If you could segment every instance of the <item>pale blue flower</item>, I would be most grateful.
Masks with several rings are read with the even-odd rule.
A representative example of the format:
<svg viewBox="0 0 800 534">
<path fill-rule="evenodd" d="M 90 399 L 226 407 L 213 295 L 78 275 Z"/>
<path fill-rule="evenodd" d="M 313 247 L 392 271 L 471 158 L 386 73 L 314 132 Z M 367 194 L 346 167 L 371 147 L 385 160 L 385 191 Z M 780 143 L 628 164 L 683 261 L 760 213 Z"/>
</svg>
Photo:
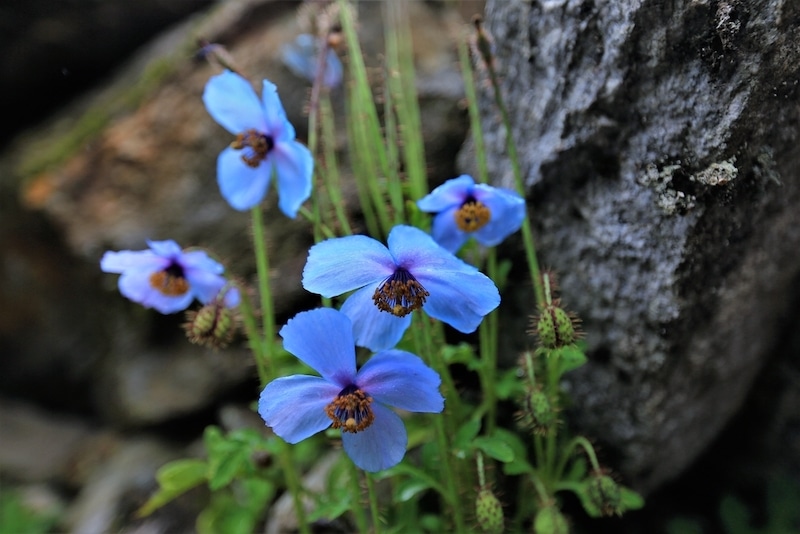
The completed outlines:
<svg viewBox="0 0 800 534">
<path fill-rule="evenodd" d="M 217 162 L 217 179 L 222 195 L 234 209 L 243 211 L 258 205 L 264 198 L 274 171 L 278 183 L 279 207 L 288 217 L 294 218 L 303 202 L 309 198 L 312 186 L 313 158 L 308 148 L 295 140 L 295 129 L 286 117 L 285 111 L 278 96 L 276 86 L 264 79 L 261 100 L 247 80 L 230 70 L 209 79 L 204 92 L 203 100 L 210 115 L 229 132 L 237 136 L 235 141 L 220 153 Z"/>
<path fill-rule="evenodd" d="M 414 227 L 400 225 L 393 228 L 388 237 L 388 248 L 374 239 L 361 235 L 329 239 L 312 247 L 303 273 L 303 285 L 306 290 L 329 298 L 356 290 L 345 302 L 341 310 L 353 321 L 356 344 L 377 351 L 396 346 L 411 322 L 411 311 L 421 308 L 429 315 L 446 323 L 465 334 L 475 331 L 485 315 L 497 307 L 500 301 L 498 290 L 490 279 L 435 243 L 428 234 Z"/>
<path fill-rule="evenodd" d="M 322 376 L 294 375 L 275 379 L 266 386 L 260 396 L 258 407 L 259 414 L 275 433 L 289 443 L 296 443 L 330 427 L 341 428 L 344 450 L 359 468 L 373 472 L 393 467 L 403 459 L 407 445 L 407 436 L 403 421 L 389 407 L 415 412 L 439 413 L 443 410 L 444 400 L 439 391 L 440 377 L 417 356 L 401 350 L 386 350 L 375 355 L 357 371 L 351 322 L 345 314 L 330 308 L 320 308 L 298 314 L 280 330 L 285 348 Z"/>
<path fill-rule="evenodd" d="M 118 283 L 120 292 L 126 297 L 148 308 L 153 308 L 164 314 L 174 313 L 185 309 L 196 299 L 205 304 L 211 302 L 227 284 L 227 280 L 222 275 L 224 267 L 200 250 L 183 251 L 176 242 L 169 240 L 164 241 L 148 241 L 149 250 L 133 251 L 106 252 L 101 260 L 101 269 L 105 272 L 121 274 Z M 240 297 L 238 290 L 234 288 L 226 288 L 225 304 L 230 307 L 238 305 Z"/>
<path fill-rule="evenodd" d="M 313 83 L 316 78 L 319 65 L 318 57 L 319 49 L 317 38 L 309 34 L 299 34 L 293 42 L 283 46 L 281 52 L 282 61 L 295 75 L 304 78 Z M 341 84 L 343 77 L 343 66 L 335 51 L 327 46 L 325 52 L 324 73 L 322 83 L 325 87 L 334 88 Z"/>
<path fill-rule="evenodd" d="M 425 212 L 436 213 L 433 221 L 432 234 L 435 241 L 448 250 L 455 254 L 472 235 L 482 246 L 495 246 L 520 228 L 525 216 L 525 201 L 521 196 L 511 190 L 496 188 L 486 184 L 476 184 L 470 175 L 462 175 L 447 181 L 417 202 L 419 209 Z"/>
</svg>

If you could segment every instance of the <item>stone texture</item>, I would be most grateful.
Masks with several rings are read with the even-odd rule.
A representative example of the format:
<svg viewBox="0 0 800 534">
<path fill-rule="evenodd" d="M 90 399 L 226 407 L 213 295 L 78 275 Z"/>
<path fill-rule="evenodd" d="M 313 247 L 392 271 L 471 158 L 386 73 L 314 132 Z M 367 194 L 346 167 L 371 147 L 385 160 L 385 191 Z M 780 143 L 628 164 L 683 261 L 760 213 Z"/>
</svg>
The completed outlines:
<svg viewBox="0 0 800 534">
<path fill-rule="evenodd" d="M 577 407 L 574 420 L 583 432 L 601 439 L 609 456 L 619 455 L 619 466 L 627 480 L 646 492 L 679 473 L 703 450 L 740 406 L 765 358 L 773 350 L 781 316 L 792 302 L 792 283 L 800 270 L 800 230 L 795 223 L 800 197 L 797 136 L 800 45 L 796 38 L 800 5 L 782 0 L 743 2 L 734 0 L 665 2 L 641 0 L 606 2 L 559 0 L 526 2 L 494 0 L 487 3 L 487 27 L 494 37 L 499 69 L 529 192 L 542 263 L 558 272 L 564 304 L 578 312 L 584 322 L 591 364 L 570 376 L 567 385 Z M 505 154 L 503 130 L 484 85 L 485 128 L 491 172 L 500 184 L 513 184 Z M 531 312 L 531 293 L 517 300 L 521 312 Z"/>
</svg>

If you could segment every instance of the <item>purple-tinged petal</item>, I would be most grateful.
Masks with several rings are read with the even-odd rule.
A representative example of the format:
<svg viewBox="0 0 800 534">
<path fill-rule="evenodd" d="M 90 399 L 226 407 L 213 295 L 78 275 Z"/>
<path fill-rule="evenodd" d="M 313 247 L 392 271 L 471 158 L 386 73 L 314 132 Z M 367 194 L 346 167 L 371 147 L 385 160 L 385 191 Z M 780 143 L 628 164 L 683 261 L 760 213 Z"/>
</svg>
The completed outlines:
<svg viewBox="0 0 800 534">
<path fill-rule="evenodd" d="M 474 183 L 473 177 L 466 175 L 462 175 L 458 177 L 448 180 L 417 202 L 419 209 L 424 212 L 437 213 L 454 206 L 459 206 L 465 201 L 469 194 Z"/>
<path fill-rule="evenodd" d="M 270 155 L 276 172 L 279 200 L 279 207 L 289 218 L 295 218 L 300 206 L 310 197 L 312 188 L 313 158 L 308 148 L 295 141 L 277 143 Z"/>
<path fill-rule="evenodd" d="M 437 244 L 430 235 L 417 228 L 399 225 L 393 228 L 388 237 L 389 250 L 395 259 L 398 265 L 405 268 L 419 279 L 419 274 L 434 276 L 449 276 L 448 271 L 462 272 L 466 273 L 477 272 L 476 268 L 467 264 Z"/>
<path fill-rule="evenodd" d="M 344 450 L 358 467 L 369 472 L 377 472 L 397 465 L 404 457 L 407 445 L 407 434 L 403 423 L 400 417 L 388 408 L 374 401 L 371 406 L 375 416 L 373 424 L 364 430 L 356 433 L 342 432 L 342 439 Z"/>
<path fill-rule="evenodd" d="M 319 373 L 326 380 L 342 388 L 352 383 L 356 373 L 355 350 L 351 322 L 342 312 L 329 308 L 319 308 L 312 310 L 298 313 L 279 331 L 285 349 Z"/>
<path fill-rule="evenodd" d="M 219 292 L 227 282 L 225 278 L 217 274 L 200 269 L 190 268 L 184 269 L 184 276 L 190 285 L 192 294 L 202 303 L 206 304 L 215 299 Z"/>
<path fill-rule="evenodd" d="M 141 251 L 118 251 L 120 252 L 109 251 L 105 252 L 100 263 L 101 270 L 108 273 L 121 273 L 127 270 L 142 270 L 150 273 L 158 271 L 168 267 L 170 260 L 157 255 L 148 249 Z"/>
<path fill-rule="evenodd" d="M 221 274 L 225 271 L 223 265 L 210 257 L 207 252 L 200 250 L 191 250 L 181 254 L 180 263 L 185 269 L 194 269 L 206 271 L 215 274 Z"/>
<path fill-rule="evenodd" d="M 417 356 L 409 352 L 398 350 L 388 350 L 375 355 L 360 369 L 356 378 L 356 385 L 374 398 L 379 403 L 409 411 L 439 413 L 444 409 L 444 399 L 438 390 L 441 383 L 440 376 Z"/>
<path fill-rule="evenodd" d="M 226 291 L 224 297 L 224 305 L 228 308 L 236 308 L 240 304 L 241 300 L 241 295 L 239 289 L 236 287 L 229 287 Z"/>
<path fill-rule="evenodd" d="M 357 346 L 366 347 L 373 351 L 380 351 L 395 347 L 411 323 L 412 319 L 411 314 L 401 318 L 390 313 L 379 310 L 374 303 L 372 296 L 381 281 L 367 286 L 354 292 L 345 302 L 340 310 L 352 320 L 354 340 Z"/>
<path fill-rule="evenodd" d="M 332 423 L 324 409 L 340 393 L 340 388 L 319 377 L 300 375 L 292 375 L 274 380 L 265 387 L 259 398 L 258 411 L 265 422 L 276 434 L 289 443 L 297 443 L 329 427 Z"/>
<path fill-rule="evenodd" d="M 464 244 L 468 240 L 469 235 L 460 229 L 456 222 L 455 215 L 460 206 L 454 206 L 446 210 L 438 213 L 434 218 L 432 226 L 432 236 L 436 243 L 449 252 L 455 254 Z"/>
<path fill-rule="evenodd" d="M 478 271 L 473 272 L 451 272 L 429 275 L 415 275 L 417 279 L 430 294 L 423 306 L 423 310 L 429 315 L 446 323 L 464 333 L 470 333 L 476 330 L 484 316 L 496 308 L 500 302 L 499 293 L 493 281 Z"/>
<path fill-rule="evenodd" d="M 272 166 L 268 158 L 255 168 L 248 166 L 241 158 L 242 151 L 228 147 L 220 153 L 217 162 L 217 178 L 221 193 L 228 203 L 236 210 L 245 211 L 259 204 L 265 196 L 272 172 Z"/>
<path fill-rule="evenodd" d="M 263 80 L 262 85 L 262 99 L 263 111 L 266 123 L 266 133 L 270 135 L 276 143 L 281 142 L 287 142 L 295 139 L 295 130 L 292 124 L 288 120 L 286 116 L 285 110 L 278 95 L 277 88 L 274 84 L 267 80 Z"/>
<path fill-rule="evenodd" d="M 148 271 L 134 270 L 124 272 L 120 277 L 118 283 L 119 290 L 123 296 L 148 308 L 153 308 L 163 314 L 169 314 L 184 310 L 190 305 L 194 297 L 191 290 L 182 295 L 174 296 L 167 296 L 151 286 L 150 279 L 152 272 Z"/>
<path fill-rule="evenodd" d="M 147 244 L 154 253 L 162 257 L 173 259 L 178 258 L 182 253 L 182 249 L 175 241 L 171 240 L 157 241 L 147 240 Z"/>
<path fill-rule="evenodd" d="M 228 70 L 221 74 L 213 77 L 207 82 L 203 96 L 203 101 L 207 110 L 214 120 L 232 134 L 238 134 L 250 129 L 255 129 L 262 133 L 266 131 L 267 124 L 261 103 L 249 81 L 239 75 Z"/>
<path fill-rule="evenodd" d="M 307 291 L 330 298 L 385 279 L 393 273 L 396 268 L 392 256 L 384 245 L 374 239 L 361 235 L 357 235 L 325 240 L 311 247 L 307 262 L 304 268 L 302 284 Z"/>
</svg>

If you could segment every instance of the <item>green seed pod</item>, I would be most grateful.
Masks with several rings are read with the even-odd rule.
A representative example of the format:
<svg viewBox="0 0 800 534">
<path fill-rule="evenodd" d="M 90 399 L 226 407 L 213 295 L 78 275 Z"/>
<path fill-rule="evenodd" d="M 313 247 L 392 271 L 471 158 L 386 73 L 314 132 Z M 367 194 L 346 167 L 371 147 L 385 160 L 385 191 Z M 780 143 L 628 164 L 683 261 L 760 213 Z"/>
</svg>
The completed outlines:
<svg viewBox="0 0 800 534">
<path fill-rule="evenodd" d="M 546 306 L 540 313 L 536 322 L 535 332 L 542 347 L 548 349 L 554 349 L 573 344 L 579 336 L 576 330 L 576 320 L 554 302 L 554 304 Z"/>
<path fill-rule="evenodd" d="M 483 488 L 477 494 L 475 506 L 476 514 L 476 518 L 481 531 L 486 534 L 499 534 L 503 532 L 504 528 L 504 517 L 502 505 L 499 500 L 489 488 Z"/>
<path fill-rule="evenodd" d="M 539 510 L 534 520 L 534 534 L 569 534 L 569 527 L 566 519 L 555 504 L 551 504 Z"/>
<path fill-rule="evenodd" d="M 224 348 L 233 338 L 237 329 L 237 323 L 234 310 L 229 308 L 220 300 L 216 300 L 204 306 L 200 310 L 187 312 L 187 322 L 183 324 L 187 337 L 192 343 L 215 348 Z"/>
<path fill-rule="evenodd" d="M 519 419 L 520 423 L 523 427 L 531 429 L 535 434 L 542 435 L 547 435 L 556 428 L 558 421 L 556 412 L 546 394 L 539 388 L 531 388 L 526 394 L 522 401 L 522 408 Z"/>
<path fill-rule="evenodd" d="M 621 495 L 619 487 L 615 481 L 607 475 L 600 474 L 594 476 L 590 482 L 588 489 L 588 494 L 593 504 L 598 507 L 602 515 L 606 516 L 617 515 L 621 515 L 622 511 L 621 504 Z"/>
</svg>

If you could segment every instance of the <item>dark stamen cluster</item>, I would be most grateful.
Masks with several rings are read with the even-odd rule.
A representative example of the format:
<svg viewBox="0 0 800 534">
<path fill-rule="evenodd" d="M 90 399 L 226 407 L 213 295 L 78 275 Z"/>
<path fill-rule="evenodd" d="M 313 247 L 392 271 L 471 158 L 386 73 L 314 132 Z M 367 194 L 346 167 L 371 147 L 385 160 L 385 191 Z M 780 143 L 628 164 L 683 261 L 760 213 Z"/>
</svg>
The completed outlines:
<svg viewBox="0 0 800 534">
<path fill-rule="evenodd" d="M 244 151 L 241 157 L 244 162 L 250 167 L 255 168 L 266 158 L 269 151 L 274 148 L 274 141 L 271 136 L 266 135 L 254 129 L 250 129 L 237 135 L 236 139 L 232 142 L 230 146 L 235 149 Z"/>
<path fill-rule="evenodd" d="M 325 410 L 327 415 L 333 422 L 332 426 L 335 430 L 341 428 L 343 432 L 347 432 L 356 433 L 370 427 L 374 420 L 374 414 L 370 406 L 373 399 L 363 391 L 359 389 L 354 385 L 350 385 L 342 390 L 334 400 L 326 406 Z"/>
<path fill-rule="evenodd" d="M 373 295 L 373 301 L 380 310 L 391 313 L 396 316 L 403 317 L 417 309 L 421 308 L 430 294 L 416 279 L 413 275 L 403 268 L 399 268 L 378 287 Z"/>
</svg>

